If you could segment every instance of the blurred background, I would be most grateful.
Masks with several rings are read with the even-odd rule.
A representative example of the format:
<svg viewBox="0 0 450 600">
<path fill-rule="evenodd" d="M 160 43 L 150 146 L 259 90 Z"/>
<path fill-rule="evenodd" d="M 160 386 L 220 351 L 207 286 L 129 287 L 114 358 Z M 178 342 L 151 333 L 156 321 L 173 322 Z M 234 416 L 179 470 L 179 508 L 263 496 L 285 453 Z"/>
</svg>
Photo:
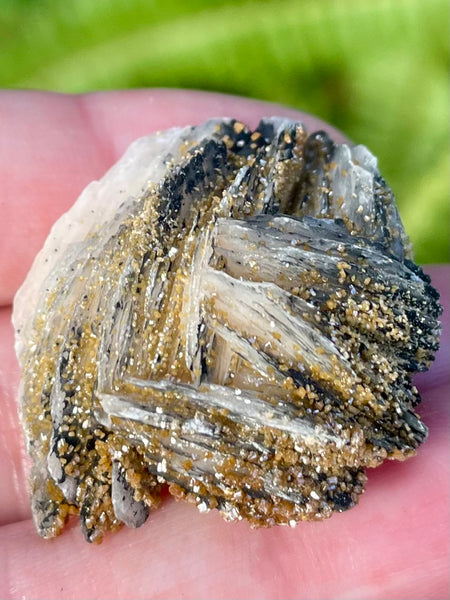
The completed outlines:
<svg viewBox="0 0 450 600">
<path fill-rule="evenodd" d="M 381 171 L 395 192 L 405 226 L 413 242 L 418 263 L 449 261 L 449 8 L 446 0 L 89 0 L 0 0 L 0 87 L 35 88 L 66 92 L 84 92 L 102 89 L 161 86 L 213 90 L 282 103 L 312 113 L 337 126 L 355 142 L 367 145 L 378 157 Z"/>
</svg>

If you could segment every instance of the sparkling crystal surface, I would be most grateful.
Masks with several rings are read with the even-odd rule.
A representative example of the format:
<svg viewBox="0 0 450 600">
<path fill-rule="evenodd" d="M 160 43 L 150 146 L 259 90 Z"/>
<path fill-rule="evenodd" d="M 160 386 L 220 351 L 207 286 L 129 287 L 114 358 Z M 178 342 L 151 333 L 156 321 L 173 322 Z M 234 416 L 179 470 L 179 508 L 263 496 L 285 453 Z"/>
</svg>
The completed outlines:
<svg viewBox="0 0 450 600">
<path fill-rule="evenodd" d="M 255 527 L 325 518 L 356 505 L 366 480 L 365 469 L 389 460 L 411 457 L 428 433 L 414 409 L 420 400 L 410 376 L 427 369 L 438 346 L 440 306 L 437 293 L 413 258 L 392 193 L 378 171 L 376 158 L 363 146 L 337 145 L 322 131 L 308 135 L 301 123 L 270 117 L 251 130 L 237 120 L 215 119 L 196 127 L 173 129 L 138 140 L 102 179 L 89 185 L 68 213 L 57 222 L 15 300 L 16 349 L 23 372 L 20 393 L 20 413 L 33 465 L 31 476 L 33 514 L 38 532 L 46 538 L 59 534 L 70 514 L 78 514 L 86 540 L 94 541 L 122 524 L 140 527 L 158 503 L 162 484 L 176 497 L 196 504 L 200 511 L 217 508 L 227 520 L 246 519 Z"/>
</svg>

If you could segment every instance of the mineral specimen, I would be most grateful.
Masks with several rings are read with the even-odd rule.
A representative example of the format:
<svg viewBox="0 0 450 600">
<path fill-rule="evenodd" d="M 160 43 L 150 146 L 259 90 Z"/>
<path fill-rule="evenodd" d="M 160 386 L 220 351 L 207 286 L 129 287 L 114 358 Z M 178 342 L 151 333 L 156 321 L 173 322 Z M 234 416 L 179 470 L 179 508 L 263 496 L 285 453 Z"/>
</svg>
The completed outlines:
<svg viewBox="0 0 450 600">
<path fill-rule="evenodd" d="M 31 478 L 33 516 L 39 533 L 46 538 L 59 534 L 69 515 L 78 513 L 85 538 L 92 542 L 123 523 L 138 528 L 158 501 L 162 485 L 168 483 L 170 494 L 196 504 L 201 513 L 216 507 L 227 520 L 247 519 L 252 526 L 293 525 L 299 520 L 324 518 L 353 506 L 364 489 L 366 467 L 375 467 L 387 459 L 406 459 L 424 440 L 428 432 L 413 409 L 421 399 L 411 381 L 412 373 L 427 369 L 438 346 L 440 305 L 428 278 L 411 259 L 411 251 L 390 190 L 377 169 L 376 158 L 363 146 L 337 145 L 322 131 L 308 136 L 301 123 L 269 117 L 253 131 L 234 119 L 209 120 L 201 126 L 170 130 L 136 141 L 103 179 L 88 186 L 71 210 L 58 221 L 15 300 L 16 349 L 23 371 L 20 394 L 21 417 L 33 463 Z"/>
</svg>

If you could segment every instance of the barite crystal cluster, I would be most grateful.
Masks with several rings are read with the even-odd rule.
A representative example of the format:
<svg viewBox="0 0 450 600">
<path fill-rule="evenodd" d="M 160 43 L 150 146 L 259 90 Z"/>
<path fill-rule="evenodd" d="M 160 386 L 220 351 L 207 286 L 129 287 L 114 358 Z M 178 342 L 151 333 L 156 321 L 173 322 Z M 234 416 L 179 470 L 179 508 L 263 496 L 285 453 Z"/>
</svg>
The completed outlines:
<svg viewBox="0 0 450 600">
<path fill-rule="evenodd" d="M 16 349 L 21 364 L 20 413 L 32 462 L 31 483 L 33 516 L 39 533 L 47 539 L 60 533 L 69 515 L 78 514 L 85 539 L 94 541 L 123 524 L 138 528 L 157 504 L 163 484 L 174 497 L 195 503 L 201 512 L 216 508 L 228 520 L 246 519 L 255 527 L 326 518 L 355 505 L 366 481 L 365 469 L 389 460 L 411 457 L 428 433 L 414 409 L 420 398 L 410 376 L 427 369 L 438 346 L 440 304 L 428 277 L 411 260 L 411 250 L 391 192 L 378 171 L 376 158 L 363 146 L 336 144 L 323 131 L 308 135 L 301 123 L 270 117 L 253 130 L 236 120 L 216 119 L 195 127 L 177 128 L 137 140 L 101 181 L 90 183 L 70 211 L 57 222 L 15 300 Z"/>
</svg>

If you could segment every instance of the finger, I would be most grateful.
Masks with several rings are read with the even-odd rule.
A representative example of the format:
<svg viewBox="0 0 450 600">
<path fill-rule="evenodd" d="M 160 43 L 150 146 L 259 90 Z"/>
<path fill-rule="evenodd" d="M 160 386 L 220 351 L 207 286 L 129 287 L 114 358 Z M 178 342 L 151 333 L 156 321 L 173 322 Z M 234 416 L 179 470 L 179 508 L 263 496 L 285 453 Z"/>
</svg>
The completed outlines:
<svg viewBox="0 0 450 600">
<path fill-rule="evenodd" d="M 25 454 L 22 431 L 19 422 L 16 396 L 20 374 L 13 348 L 13 329 L 11 323 L 11 309 L 1 307 L 0 312 L 0 483 L 0 525 L 28 518 L 30 514 L 27 486 L 27 460 Z"/>
<path fill-rule="evenodd" d="M 134 90 L 75 96 L 69 96 L 39 92 L 5 91 L 0 93 L 0 256 L 0 305 L 9 303 L 28 270 L 35 255 L 42 245 L 54 221 L 71 206 L 84 187 L 92 180 L 100 177 L 119 157 L 133 139 L 167 127 L 195 124 L 214 116 L 233 116 L 254 126 L 261 117 L 277 114 L 303 120 L 310 130 L 325 128 L 339 140 L 343 140 L 343 135 L 314 117 L 272 104 L 217 94 L 171 90 Z"/>
<path fill-rule="evenodd" d="M 107 537 L 100 547 L 84 543 L 77 526 L 53 541 L 43 541 L 36 535 L 29 521 L 1 528 L 0 559 L 4 573 L 0 581 L 0 597 L 7 598 L 78 598 L 252 598 L 443 598 L 448 588 L 448 496 L 442 462 L 435 462 L 436 448 L 432 440 L 424 449 L 423 454 L 405 463 L 390 464 L 382 479 L 371 482 L 358 507 L 322 523 L 300 523 L 295 530 L 280 527 L 269 530 L 250 530 L 246 523 L 224 523 L 216 512 L 201 515 L 191 506 L 168 501 L 151 515 L 146 525 L 135 531 L 125 529 Z M 425 465 L 425 478 L 416 476 L 418 463 Z"/>
</svg>

